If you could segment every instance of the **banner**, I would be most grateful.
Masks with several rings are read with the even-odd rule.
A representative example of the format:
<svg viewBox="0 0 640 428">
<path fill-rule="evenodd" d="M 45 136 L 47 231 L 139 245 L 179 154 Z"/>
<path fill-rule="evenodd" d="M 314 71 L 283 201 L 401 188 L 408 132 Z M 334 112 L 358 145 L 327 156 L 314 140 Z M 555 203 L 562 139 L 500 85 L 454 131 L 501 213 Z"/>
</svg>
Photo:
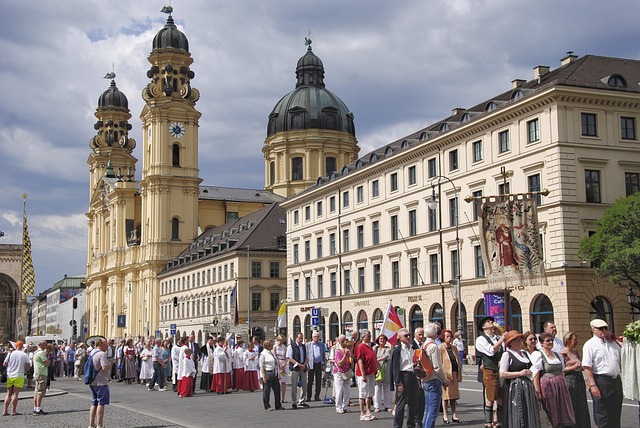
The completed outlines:
<svg viewBox="0 0 640 428">
<path fill-rule="evenodd" d="M 31 248 L 31 242 L 29 237 L 26 210 L 26 192 L 23 196 L 24 200 L 23 223 L 23 248 L 22 263 L 21 282 L 22 292 L 28 295 L 34 295 L 35 281 L 35 273 L 32 259 Z"/>
<path fill-rule="evenodd" d="M 397 340 L 397 333 L 403 326 L 393 305 L 389 301 L 389 305 L 385 316 L 380 334 L 384 334 L 388 338 L 388 342 L 393 346 L 396 346 Z"/>
<path fill-rule="evenodd" d="M 237 295 L 237 285 L 236 283 L 232 292 L 231 296 L 231 300 L 230 304 L 234 314 L 233 317 L 233 325 L 237 327 L 239 316 L 238 312 Z"/>
<path fill-rule="evenodd" d="M 277 319 L 277 328 L 286 328 L 287 326 L 287 313 L 286 302 L 283 302 L 280 307 L 278 312 Z"/>
<path fill-rule="evenodd" d="M 536 197 L 530 197 L 512 200 L 508 198 L 503 200 L 485 201 L 482 206 L 482 215 L 479 221 L 481 233 L 480 238 L 483 262 L 489 287 L 512 288 L 519 286 L 546 285 L 540 242 L 540 233 L 537 220 Z"/>
</svg>

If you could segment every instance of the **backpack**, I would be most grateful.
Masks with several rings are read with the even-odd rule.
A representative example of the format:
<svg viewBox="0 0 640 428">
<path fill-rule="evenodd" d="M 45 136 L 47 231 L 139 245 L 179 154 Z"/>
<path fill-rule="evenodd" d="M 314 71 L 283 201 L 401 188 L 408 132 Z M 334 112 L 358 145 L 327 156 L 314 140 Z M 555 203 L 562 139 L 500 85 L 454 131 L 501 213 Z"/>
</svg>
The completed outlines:
<svg viewBox="0 0 640 428">
<path fill-rule="evenodd" d="M 87 358 L 84 367 L 84 384 L 90 385 L 95 379 L 99 371 L 94 367 L 93 361 L 94 351 L 92 351 Z"/>
<path fill-rule="evenodd" d="M 423 347 L 414 352 L 414 363 L 413 367 L 414 373 L 418 379 L 423 380 L 428 378 L 433 372 L 434 368 L 430 360 L 428 359 L 426 351 Z"/>
</svg>

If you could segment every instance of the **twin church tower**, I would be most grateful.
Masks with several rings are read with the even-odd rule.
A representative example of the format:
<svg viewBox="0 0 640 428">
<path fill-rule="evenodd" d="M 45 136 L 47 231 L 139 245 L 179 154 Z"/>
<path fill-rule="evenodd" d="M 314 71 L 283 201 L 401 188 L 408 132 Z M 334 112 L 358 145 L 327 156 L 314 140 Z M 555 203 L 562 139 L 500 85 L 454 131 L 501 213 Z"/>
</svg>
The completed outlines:
<svg viewBox="0 0 640 428">
<path fill-rule="evenodd" d="M 296 69 L 296 87 L 278 102 L 268 117 L 267 134 L 263 147 L 265 163 L 265 190 L 221 188 L 203 185 L 199 175 L 198 152 L 198 132 L 200 113 L 195 107 L 201 93 L 191 84 L 195 77 L 188 39 L 175 25 L 170 6 L 162 10 L 169 14 L 166 25 L 154 36 L 147 74 L 149 82 L 142 92 L 145 105 L 140 115 L 142 123 L 142 168 L 136 181 L 137 160 L 133 155 L 137 142 L 129 136 L 131 116 L 126 96 L 116 87 L 114 72 L 105 76 L 112 79 L 109 88 L 99 97 L 95 125 L 96 134 L 90 141 L 91 152 L 88 161 L 90 173 L 90 198 L 88 215 L 88 257 L 86 278 L 87 294 L 88 333 L 114 337 L 153 334 L 159 323 L 159 282 L 156 276 L 203 231 L 236 219 L 299 192 L 316 183 L 317 179 L 343 167 L 356 159 L 359 151 L 352 114 L 342 100 L 325 88 L 323 63 L 311 50 L 311 40 L 306 39 L 307 51 L 299 60 Z"/>
</svg>

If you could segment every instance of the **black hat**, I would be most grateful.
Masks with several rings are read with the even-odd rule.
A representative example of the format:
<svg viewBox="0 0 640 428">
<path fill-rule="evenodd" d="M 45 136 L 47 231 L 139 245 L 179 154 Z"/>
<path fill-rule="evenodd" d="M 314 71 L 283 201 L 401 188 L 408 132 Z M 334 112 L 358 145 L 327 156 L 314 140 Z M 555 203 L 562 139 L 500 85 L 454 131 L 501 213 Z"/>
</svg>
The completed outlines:
<svg viewBox="0 0 640 428">
<path fill-rule="evenodd" d="M 478 322 L 478 326 L 479 330 L 483 330 L 483 325 L 488 321 L 495 322 L 495 318 L 491 316 L 485 316 Z"/>
</svg>

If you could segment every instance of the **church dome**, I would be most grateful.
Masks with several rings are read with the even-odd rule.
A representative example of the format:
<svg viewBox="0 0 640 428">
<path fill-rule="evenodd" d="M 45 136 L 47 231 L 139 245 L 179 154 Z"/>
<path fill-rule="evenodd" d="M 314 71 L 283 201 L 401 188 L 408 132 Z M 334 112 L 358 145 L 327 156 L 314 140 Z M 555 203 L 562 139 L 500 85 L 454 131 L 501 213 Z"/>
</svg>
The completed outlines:
<svg viewBox="0 0 640 428">
<path fill-rule="evenodd" d="M 324 69 L 322 61 L 312 52 L 310 39 L 306 39 L 307 51 L 298 61 L 296 69 L 296 89 L 284 96 L 276 105 L 269 116 L 267 136 L 286 131 L 310 129 L 323 129 L 347 132 L 355 137 L 355 128 L 352 114 L 344 102 L 332 92 L 325 88 L 324 80 Z"/>
<path fill-rule="evenodd" d="M 181 49 L 188 52 L 189 48 L 188 41 L 186 37 L 175 25 L 169 10 L 169 16 L 165 25 L 156 35 L 153 40 L 153 50 L 167 48 Z"/>
<path fill-rule="evenodd" d="M 117 88 L 114 80 L 111 80 L 110 87 L 106 91 L 102 93 L 98 100 L 98 108 L 102 107 L 121 108 L 128 109 L 128 101 L 126 95 Z M 112 73 L 113 77 L 115 77 L 115 73 Z"/>
</svg>

